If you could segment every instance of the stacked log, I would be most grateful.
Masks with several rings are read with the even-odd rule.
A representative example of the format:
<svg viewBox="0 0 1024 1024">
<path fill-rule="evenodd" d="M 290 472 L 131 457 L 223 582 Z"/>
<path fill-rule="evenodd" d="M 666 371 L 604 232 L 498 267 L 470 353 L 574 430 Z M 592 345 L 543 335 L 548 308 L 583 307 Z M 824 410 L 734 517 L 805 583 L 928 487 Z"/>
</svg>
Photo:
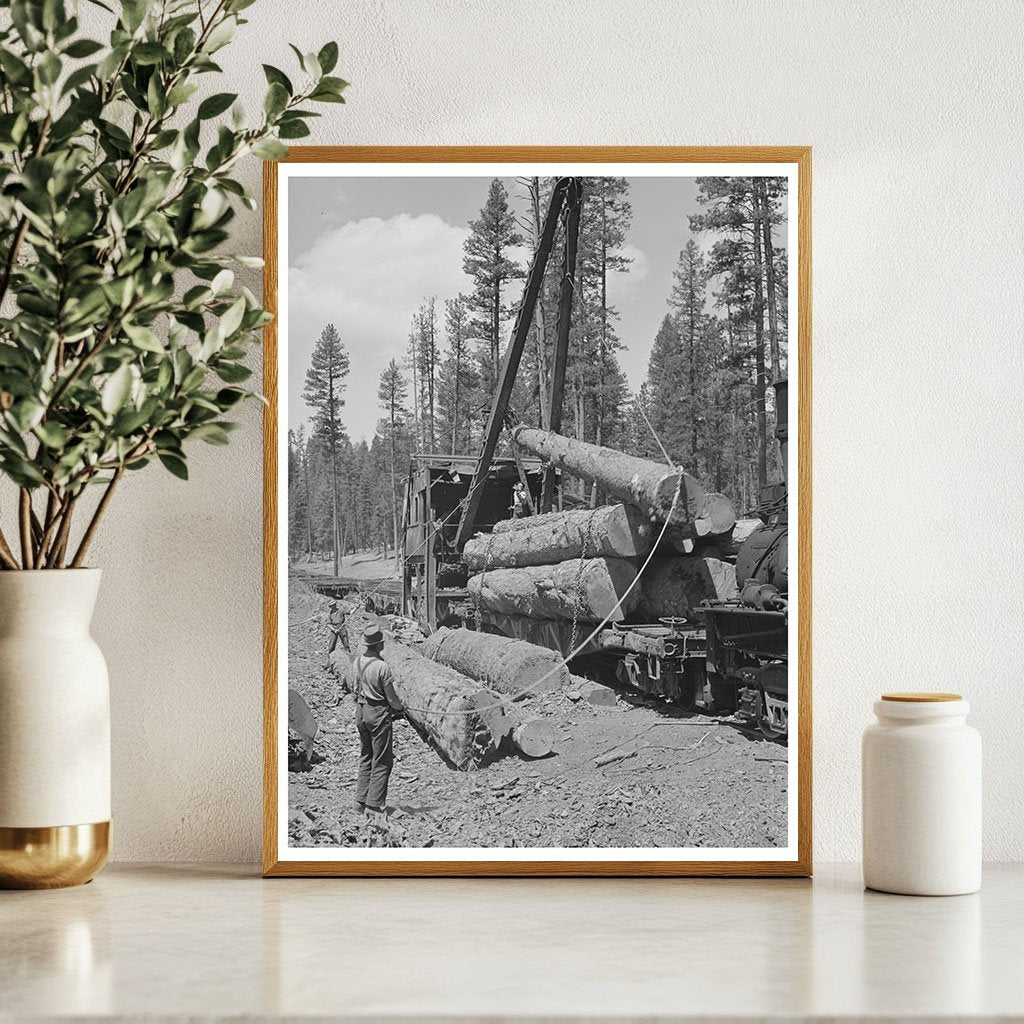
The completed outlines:
<svg viewBox="0 0 1024 1024">
<path fill-rule="evenodd" d="M 670 555 L 653 557 L 641 581 L 641 594 L 636 611 L 639 618 L 647 622 L 655 622 L 664 617 L 692 617 L 695 608 L 705 599 L 724 599 L 737 597 L 735 566 L 718 558 Z"/>
<path fill-rule="evenodd" d="M 383 656 L 393 674 L 395 692 L 406 708 L 406 716 L 458 769 L 475 767 L 493 757 L 514 726 L 506 714 L 500 697 L 474 681 L 446 666 L 437 663 L 399 642 L 387 639 Z M 362 611 L 353 611 L 346 619 L 346 628 L 350 651 L 358 655 L 362 650 L 362 633 L 367 625 L 376 624 L 376 620 Z M 333 652 L 339 676 L 347 675 L 353 657 L 339 648 Z"/>
<path fill-rule="evenodd" d="M 651 550 L 654 534 L 651 524 L 634 508 L 619 504 L 592 509 L 559 512 L 496 523 L 493 534 L 476 536 L 466 544 L 463 555 L 471 573 L 496 568 L 548 565 L 582 557 L 636 558 L 645 556 Z"/>
<path fill-rule="evenodd" d="M 496 569 L 470 577 L 468 584 L 469 594 L 479 608 L 501 614 L 546 619 L 564 619 L 596 622 L 606 618 L 610 621 L 622 621 L 636 605 L 638 598 L 637 588 L 629 589 L 636 577 L 636 570 L 630 561 L 620 558 L 574 559 L 551 565 Z"/>
<path fill-rule="evenodd" d="M 421 649 L 424 655 L 504 694 L 520 697 L 558 690 L 568 684 L 569 674 L 560 657 L 549 649 L 529 642 L 466 629 L 450 629 L 442 626 L 426 640 Z"/>
</svg>

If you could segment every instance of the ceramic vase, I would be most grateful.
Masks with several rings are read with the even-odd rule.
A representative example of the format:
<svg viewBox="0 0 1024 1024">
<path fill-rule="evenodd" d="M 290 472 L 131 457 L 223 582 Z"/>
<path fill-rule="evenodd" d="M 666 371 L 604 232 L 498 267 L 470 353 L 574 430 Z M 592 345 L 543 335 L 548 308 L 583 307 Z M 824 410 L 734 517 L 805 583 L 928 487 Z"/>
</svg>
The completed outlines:
<svg viewBox="0 0 1024 1024">
<path fill-rule="evenodd" d="M 110 839 L 110 726 L 108 677 L 104 657 L 89 632 L 101 577 L 98 568 L 30 571 L 0 571 L 0 888 L 52 888 L 81 884 L 92 879 L 108 860 Z"/>
<path fill-rule="evenodd" d="M 864 732 L 862 752 L 863 810 L 863 874 L 867 888 L 909 895 L 960 895 L 974 892 L 981 886 L 982 840 L 981 740 L 978 732 L 967 724 L 968 702 L 954 693 L 898 693 L 885 695 L 873 705 L 877 719 Z"/>
</svg>

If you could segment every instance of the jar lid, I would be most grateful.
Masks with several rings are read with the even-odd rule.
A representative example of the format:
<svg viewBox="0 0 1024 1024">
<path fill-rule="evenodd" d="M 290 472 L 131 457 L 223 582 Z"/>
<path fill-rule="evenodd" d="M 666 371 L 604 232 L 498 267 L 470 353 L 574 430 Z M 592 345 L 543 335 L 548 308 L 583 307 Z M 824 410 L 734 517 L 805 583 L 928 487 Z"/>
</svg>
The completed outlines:
<svg viewBox="0 0 1024 1024">
<path fill-rule="evenodd" d="M 937 692 L 897 692 L 881 694 L 881 700 L 885 701 L 915 703 L 925 703 L 958 701 L 963 700 L 960 694 Z"/>
</svg>

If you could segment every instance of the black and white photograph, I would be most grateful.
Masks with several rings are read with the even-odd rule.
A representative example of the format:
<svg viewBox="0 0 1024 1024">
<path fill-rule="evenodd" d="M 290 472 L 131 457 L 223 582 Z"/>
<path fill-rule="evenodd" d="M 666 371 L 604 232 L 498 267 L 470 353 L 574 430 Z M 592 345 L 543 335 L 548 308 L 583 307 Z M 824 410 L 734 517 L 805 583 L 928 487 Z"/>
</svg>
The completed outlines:
<svg viewBox="0 0 1024 1024">
<path fill-rule="evenodd" d="M 281 164 L 278 169 L 279 855 L 282 860 L 794 861 L 797 856 L 796 644 L 797 172 L 795 164 L 444 165 Z"/>
</svg>

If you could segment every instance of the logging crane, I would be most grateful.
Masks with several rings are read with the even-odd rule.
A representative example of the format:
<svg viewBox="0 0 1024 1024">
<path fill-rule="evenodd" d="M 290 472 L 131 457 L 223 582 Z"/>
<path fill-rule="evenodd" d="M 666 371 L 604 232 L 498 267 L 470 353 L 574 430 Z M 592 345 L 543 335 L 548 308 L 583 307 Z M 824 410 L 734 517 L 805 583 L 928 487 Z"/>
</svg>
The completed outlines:
<svg viewBox="0 0 1024 1024">
<path fill-rule="evenodd" d="M 421 453 L 412 457 L 404 501 L 402 609 L 430 635 L 443 626 L 463 626 L 527 640 L 568 656 L 580 637 L 575 609 L 570 618 L 559 614 L 558 598 L 570 591 L 569 603 L 581 601 L 584 584 L 591 589 L 591 622 L 603 618 L 601 599 L 613 609 L 612 623 L 587 645 L 586 653 L 612 662 L 618 682 L 693 709 L 733 713 L 771 738 L 784 738 L 787 731 L 787 554 L 786 483 L 771 486 L 761 496 L 758 525 L 735 552 L 737 593 L 659 615 L 656 622 L 630 622 L 635 604 L 615 603 L 636 576 L 633 564 L 655 547 L 650 523 L 682 550 L 731 537 L 736 518 L 728 498 L 708 491 L 684 471 L 560 435 L 583 190 L 582 178 L 562 177 L 554 185 L 509 344 L 505 350 L 479 456 Z M 633 556 L 598 558 L 588 524 L 577 559 L 541 569 L 534 584 L 524 566 L 517 579 L 547 600 L 550 615 L 520 616 L 481 611 L 484 578 L 495 578 L 489 567 L 494 548 L 506 544 L 521 513 L 526 523 L 549 523 L 556 496 L 562 509 L 561 474 L 593 482 L 642 516 L 646 525 L 603 524 L 604 540 L 616 532 L 628 538 L 609 550 Z M 543 429 L 516 423 L 510 411 L 511 396 L 560 220 L 564 224 L 554 357 Z M 777 435 L 786 461 L 786 381 L 776 383 Z M 511 456 L 495 455 L 504 430 L 512 439 Z M 629 543 L 646 543 L 646 549 L 629 550 Z"/>
</svg>

